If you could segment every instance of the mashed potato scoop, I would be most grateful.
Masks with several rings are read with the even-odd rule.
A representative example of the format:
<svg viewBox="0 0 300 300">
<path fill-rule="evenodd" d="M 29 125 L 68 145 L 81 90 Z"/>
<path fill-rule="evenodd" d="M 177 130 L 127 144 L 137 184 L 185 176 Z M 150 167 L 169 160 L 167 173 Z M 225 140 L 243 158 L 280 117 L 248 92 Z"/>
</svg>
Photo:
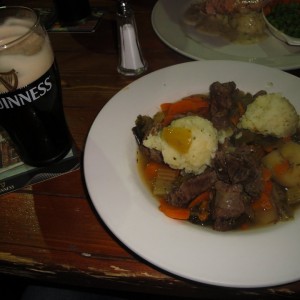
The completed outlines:
<svg viewBox="0 0 300 300">
<path fill-rule="evenodd" d="M 143 142 L 144 146 L 161 151 L 165 163 L 169 165 L 171 168 L 183 170 L 188 173 L 199 174 L 203 172 L 210 165 L 213 158 L 218 147 L 218 135 L 217 131 L 209 120 L 203 118 L 198 116 L 187 116 L 174 120 L 172 123 L 157 134 L 153 135 L 150 134 Z"/>
<path fill-rule="evenodd" d="M 245 113 L 242 117 L 239 122 L 238 127 L 250 130 L 252 132 L 264 135 L 269 135 L 280 138 L 289 136 L 293 135 L 296 131 L 298 127 L 299 123 L 299 117 L 293 105 L 284 97 L 278 93 L 272 93 L 263 95 L 257 97 L 253 103 L 249 104 Z"/>
</svg>

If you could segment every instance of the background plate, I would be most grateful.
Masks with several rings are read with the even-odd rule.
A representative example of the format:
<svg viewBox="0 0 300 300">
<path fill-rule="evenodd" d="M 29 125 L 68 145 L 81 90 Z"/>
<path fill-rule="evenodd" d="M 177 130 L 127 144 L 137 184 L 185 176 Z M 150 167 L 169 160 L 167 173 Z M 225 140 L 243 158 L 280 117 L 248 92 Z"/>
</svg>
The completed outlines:
<svg viewBox="0 0 300 300">
<path fill-rule="evenodd" d="M 223 60 L 235 60 L 239 61 L 252 62 L 285 70 L 290 70 L 300 68 L 300 46 L 290 46 L 278 40 L 270 34 L 266 39 L 259 43 L 250 45 L 241 45 L 229 43 L 225 45 L 220 38 L 201 39 L 200 35 L 191 34 L 194 38 L 189 37 L 184 29 L 181 25 L 181 18 L 182 14 L 191 2 L 196 2 L 193 0 L 159 0 L 156 4 L 152 12 L 152 25 L 159 38 L 166 44 L 174 50 L 190 58 L 197 60 L 214 60 L 218 59 Z"/>
<path fill-rule="evenodd" d="M 162 102 L 173 101 L 194 93 L 207 93 L 211 83 L 218 81 L 222 82 L 235 81 L 238 88 L 244 91 L 254 93 L 262 89 L 268 92 L 280 92 L 300 110 L 299 93 L 300 79 L 277 69 L 249 63 L 230 61 L 195 61 L 170 67 L 149 74 L 137 80 L 123 89 L 112 98 L 101 111 L 95 120 L 88 136 L 84 156 L 84 172 L 89 193 L 96 209 L 102 219 L 119 240 L 144 259 L 165 270 L 185 278 L 210 284 L 235 287 L 259 287 L 282 284 L 300 279 L 300 234 L 300 218 L 298 210 L 294 220 L 254 230 L 222 233 L 188 223 L 167 218 L 159 211 L 157 202 L 151 195 L 139 176 L 136 161 L 137 146 L 131 130 L 138 114 L 154 114 Z"/>
</svg>

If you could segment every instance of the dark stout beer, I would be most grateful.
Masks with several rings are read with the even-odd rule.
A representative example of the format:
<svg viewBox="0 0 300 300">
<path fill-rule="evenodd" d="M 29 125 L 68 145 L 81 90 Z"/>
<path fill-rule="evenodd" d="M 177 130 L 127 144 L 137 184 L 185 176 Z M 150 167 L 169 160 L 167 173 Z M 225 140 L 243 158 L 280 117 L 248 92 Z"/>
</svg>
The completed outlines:
<svg viewBox="0 0 300 300">
<path fill-rule="evenodd" d="M 9 134 L 11 139 L 15 144 L 22 160 L 28 164 L 36 166 L 41 166 L 58 160 L 64 157 L 70 149 L 71 145 L 69 133 L 66 125 L 62 106 L 61 89 L 57 69 L 54 63 L 51 68 L 40 78 L 27 86 L 10 93 L 0 94 L 0 123 Z"/>
<path fill-rule="evenodd" d="M 56 161 L 62 158 L 67 154 L 71 147 L 71 138 L 65 120 L 62 103 L 62 96 L 59 75 L 48 37 L 42 28 L 35 22 L 36 27 L 33 30 L 28 19 L 24 20 L 19 20 L 15 18 L 8 18 L 4 24 L 0 25 L 0 36 L 6 37 L 6 48 L 0 50 L 0 125 L 7 131 L 21 158 L 25 163 L 35 166 L 43 166 Z M 0 46 L 5 42 L 1 41 Z"/>
</svg>

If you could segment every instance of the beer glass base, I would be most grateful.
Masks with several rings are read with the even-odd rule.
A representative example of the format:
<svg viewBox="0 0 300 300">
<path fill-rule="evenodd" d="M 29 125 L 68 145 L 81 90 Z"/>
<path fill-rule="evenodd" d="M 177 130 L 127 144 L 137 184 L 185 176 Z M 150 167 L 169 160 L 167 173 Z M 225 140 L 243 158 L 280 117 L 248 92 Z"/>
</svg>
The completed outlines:
<svg viewBox="0 0 300 300">
<path fill-rule="evenodd" d="M 57 162 L 58 162 L 61 160 L 68 154 L 72 147 L 72 144 L 71 144 L 66 148 L 58 155 L 49 159 L 45 160 L 35 161 L 37 160 L 24 159 L 23 162 L 28 165 L 35 167 L 45 167 Z"/>
</svg>

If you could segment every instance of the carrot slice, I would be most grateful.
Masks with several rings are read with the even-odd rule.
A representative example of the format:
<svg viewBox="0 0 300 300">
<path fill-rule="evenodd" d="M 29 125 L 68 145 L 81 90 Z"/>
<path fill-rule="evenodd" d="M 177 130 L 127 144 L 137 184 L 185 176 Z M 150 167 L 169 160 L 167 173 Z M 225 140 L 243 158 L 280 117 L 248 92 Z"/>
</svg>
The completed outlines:
<svg viewBox="0 0 300 300">
<path fill-rule="evenodd" d="M 290 166 L 289 162 L 290 161 L 286 160 L 285 161 L 279 164 L 275 165 L 273 169 L 276 174 L 280 176 L 281 175 L 282 175 L 286 172 L 287 172 Z"/>
<path fill-rule="evenodd" d="M 164 103 L 160 105 L 162 112 L 167 112 L 172 105 L 172 103 Z"/>
<path fill-rule="evenodd" d="M 264 182 L 264 187 L 263 191 L 258 199 L 252 203 L 252 208 L 255 210 L 269 210 L 273 208 L 273 205 L 271 199 L 272 187 L 272 183 L 270 180 Z"/>
<path fill-rule="evenodd" d="M 265 181 L 271 180 L 270 179 L 272 175 L 272 172 L 267 168 L 263 168 L 262 173 L 262 179 Z"/>
<path fill-rule="evenodd" d="M 192 208 L 193 206 L 197 205 L 205 200 L 208 200 L 209 198 L 209 192 L 204 192 L 199 195 L 193 200 L 192 200 L 188 206 L 188 208 Z"/>
<path fill-rule="evenodd" d="M 208 109 L 209 105 L 209 103 L 201 97 L 197 96 L 190 96 L 188 97 L 182 99 L 182 100 L 172 103 L 165 103 L 161 104 L 161 110 L 164 112 L 165 116 L 163 123 L 165 126 L 169 125 L 174 118 L 178 115 L 183 114 L 190 112 L 197 112 L 203 109 Z"/>
<path fill-rule="evenodd" d="M 187 208 L 182 208 L 173 206 L 169 204 L 163 199 L 161 199 L 159 209 L 167 216 L 174 219 L 182 220 L 186 220 L 189 218 L 190 214 L 190 210 Z"/>
<path fill-rule="evenodd" d="M 200 204 L 199 211 L 200 209 L 198 216 L 200 221 L 204 222 L 207 221 L 210 215 L 209 208 L 209 198 L 205 199 L 207 200 L 202 200 L 202 202 Z"/>
<path fill-rule="evenodd" d="M 144 173 L 147 179 L 151 181 L 155 179 L 156 178 L 158 169 L 164 167 L 163 165 L 155 162 L 149 162 L 148 164 L 147 162 L 145 169 L 145 173 Z"/>
<path fill-rule="evenodd" d="M 250 224 L 248 223 L 243 223 L 240 227 L 241 230 L 248 230 L 250 228 Z"/>
</svg>

